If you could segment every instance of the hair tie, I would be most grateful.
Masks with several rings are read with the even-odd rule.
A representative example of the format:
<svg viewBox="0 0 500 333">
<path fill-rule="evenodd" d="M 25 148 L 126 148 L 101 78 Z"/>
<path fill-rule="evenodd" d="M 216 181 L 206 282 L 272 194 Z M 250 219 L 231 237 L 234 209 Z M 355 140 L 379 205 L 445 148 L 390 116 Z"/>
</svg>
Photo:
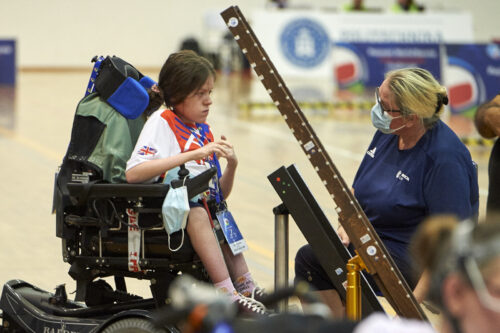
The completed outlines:
<svg viewBox="0 0 500 333">
<path fill-rule="evenodd" d="M 447 105 L 449 101 L 448 96 L 445 95 L 443 98 L 443 104 L 446 105 Z"/>
<path fill-rule="evenodd" d="M 435 112 L 435 114 L 437 114 L 441 108 L 443 104 L 446 105 L 448 104 L 448 99 L 447 95 L 443 95 L 445 94 L 438 93 L 437 96 L 437 104 Z"/>
</svg>

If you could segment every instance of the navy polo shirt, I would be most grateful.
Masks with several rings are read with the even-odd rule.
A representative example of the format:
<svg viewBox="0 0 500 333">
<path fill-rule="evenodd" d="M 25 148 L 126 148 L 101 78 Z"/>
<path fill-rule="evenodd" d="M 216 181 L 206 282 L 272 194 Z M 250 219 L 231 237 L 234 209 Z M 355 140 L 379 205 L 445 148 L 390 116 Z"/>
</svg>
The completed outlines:
<svg viewBox="0 0 500 333">
<path fill-rule="evenodd" d="M 398 136 L 377 131 L 355 177 L 353 185 L 356 197 L 371 223 L 408 282 L 412 285 L 413 275 L 410 259 L 408 258 L 407 249 L 411 237 L 420 223 L 428 216 L 443 213 L 455 214 L 460 220 L 477 216 L 479 205 L 479 194 L 477 176 L 477 167 L 466 147 L 449 127 L 440 120 L 434 127 L 426 132 L 413 148 L 406 150 L 398 150 Z"/>
</svg>

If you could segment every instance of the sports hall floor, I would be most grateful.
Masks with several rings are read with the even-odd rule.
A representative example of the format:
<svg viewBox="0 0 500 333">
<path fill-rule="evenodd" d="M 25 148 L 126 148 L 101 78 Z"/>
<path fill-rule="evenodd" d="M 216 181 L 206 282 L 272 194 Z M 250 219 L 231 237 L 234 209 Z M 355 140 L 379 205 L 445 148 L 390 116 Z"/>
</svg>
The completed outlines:
<svg viewBox="0 0 500 333">
<path fill-rule="evenodd" d="M 86 87 L 89 75 L 87 71 L 64 72 L 34 71 L 19 71 L 16 88 L 0 87 L 0 225 L 0 284 L 12 279 L 22 279 L 50 292 L 57 285 L 65 282 L 68 292 L 74 291 L 75 285 L 67 273 L 69 266 L 61 260 L 61 240 L 55 237 L 55 216 L 51 214 L 52 195 L 54 175 L 67 147 L 75 108 Z M 233 191 L 227 202 L 249 246 L 246 256 L 250 269 L 261 286 L 273 288 L 274 216 L 271 210 L 281 202 L 266 177 L 280 166 L 296 164 L 309 187 L 333 224 L 337 224 L 333 202 L 290 131 L 274 107 L 263 109 L 258 115 L 242 111 L 238 104 L 250 102 L 260 84 L 237 75 L 218 77 L 213 102 L 208 121 L 218 138 L 223 133 L 234 145 L 240 163 Z M 310 123 L 348 184 L 351 184 L 358 166 L 374 131 L 366 111 L 342 109 L 334 110 L 330 116 L 310 116 Z M 481 200 L 480 215 L 484 215 L 487 186 L 487 164 L 490 147 L 470 147 L 474 160 L 478 163 Z M 293 259 L 296 251 L 305 241 L 292 220 L 290 220 L 290 279 L 293 279 Z M 147 281 L 130 281 L 130 292 L 150 296 Z M 156 79 L 156 73 L 145 73 Z"/>
</svg>

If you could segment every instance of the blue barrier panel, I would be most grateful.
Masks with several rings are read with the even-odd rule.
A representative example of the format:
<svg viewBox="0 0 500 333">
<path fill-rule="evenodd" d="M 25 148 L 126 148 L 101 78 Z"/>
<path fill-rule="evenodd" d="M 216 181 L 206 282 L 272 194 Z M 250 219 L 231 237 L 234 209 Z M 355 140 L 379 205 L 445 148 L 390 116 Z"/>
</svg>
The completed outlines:
<svg viewBox="0 0 500 333">
<path fill-rule="evenodd" d="M 15 40 L 0 40 L 0 84 L 7 85 L 15 85 L 16 79 L 16 55 Z"/>
</svg>

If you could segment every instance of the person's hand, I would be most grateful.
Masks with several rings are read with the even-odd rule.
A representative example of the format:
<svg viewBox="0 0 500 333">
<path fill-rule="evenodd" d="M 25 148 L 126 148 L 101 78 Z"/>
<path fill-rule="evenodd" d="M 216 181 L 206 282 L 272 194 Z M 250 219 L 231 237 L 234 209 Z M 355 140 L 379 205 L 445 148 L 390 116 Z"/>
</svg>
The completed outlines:
<svg viewBox="0 0 500 333">
<path fill-rule="evenodd" d="M 419 304 L 423 302 L 425 299 L 426 294 L 427 293 L 423 292 L 417 288 L 416 288 L 413 293 L 416 300 Z"/>
<path fill-rule="evenodd" d="M 233 145 L 230 143 L 224 135 L 221 135 L 221 142 L 220 140 L 221 145 L 221 149 L 224 154 L 220 156 L 223 157 L 227 160 L 228 164 L 234 167 L 237 165 L 238 161 L 236 154 L 235 154 Z"/>
<path fill-rule="evenodd" d="M 194 151 L 196 154 L 194 159 L 197 160 L 201 159 L 205 159 L 210 156 L 211 156 L 215 153 L 217 157 L 222 156 L 223 156 L 224 152 L 222 145 L 220 142 L 211 142 Z"/>
<path fill-rule="evenodd" d="M 337 228 L 337 233 L 342 242 L 342 244 L 346 247 L 350 244 L 350 240 L 347 234 L 342 226 L 339 226 L 338 230 Z"/>
<path fill-rule="evenodd" d="M 211 156 L 215 153 L 217 158 L 224 158 L 228 161 L 228 165 L 235 167 L 238 161 L 232 144 L 228 142 L 225 136 L 221 136 L 221 140 L 215 142 L 211 142 L 196 150 L 196 155 L 195 159 L 204 159 Z"/>
</svg>

